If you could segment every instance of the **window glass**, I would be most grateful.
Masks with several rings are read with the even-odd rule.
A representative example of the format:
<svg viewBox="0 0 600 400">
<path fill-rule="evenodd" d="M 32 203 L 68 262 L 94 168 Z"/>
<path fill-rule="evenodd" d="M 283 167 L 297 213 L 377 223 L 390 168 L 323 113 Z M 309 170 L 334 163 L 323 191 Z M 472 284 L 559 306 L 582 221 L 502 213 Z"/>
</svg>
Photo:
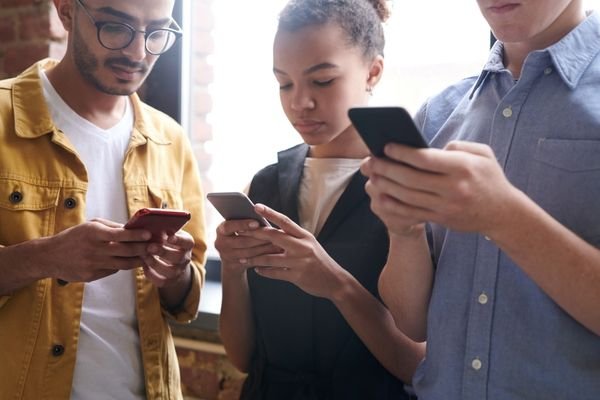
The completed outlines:
<svg viewBox="0 0 600 400">
<path fill-rule="evenodd" d="M 276 160 L 276 152 L 300 142 L 299 137 L 288 123 L 280 107 L 277 84 L 272 73 L 272 44 L 277 22 L 277 14 L 288 0 L 273 0 L 257 3 L 244 0 L 213 1 L 215 53 L 211 58 L 215 76 L 210 89 L 214 106 L 208 118 L 213 130 L 213 138 L 205 148 L 212 158 L 208 176 L 212 191 L 236 191 L 245 189 L 255 172 Z M 455 2 L 444 0 L 392 1 L 392 16 L 385 26 L 387 40 L 384 77 L 374 91 L 371 105 L 401 105 L 414 113 L 426 98 L 462 78 L 478 74 L 487 58 L 490 41 L 489 30 L 475 2 Z M 211 245 L 214 241 L 214 229 L 221 219 L 208 204 L 209 255 L 217 256 Z M 598 8 L 600 0 L 586 0 L 587 8 Z"/>
</svg>

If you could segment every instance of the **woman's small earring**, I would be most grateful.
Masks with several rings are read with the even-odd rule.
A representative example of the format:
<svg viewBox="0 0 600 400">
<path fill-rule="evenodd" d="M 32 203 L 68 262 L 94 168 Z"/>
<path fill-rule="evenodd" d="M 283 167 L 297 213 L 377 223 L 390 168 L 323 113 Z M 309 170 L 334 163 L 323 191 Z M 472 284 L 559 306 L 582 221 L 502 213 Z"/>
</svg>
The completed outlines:
<svg viewBox="0 0 600 400">
<path fill-rule="evenodd" d="M 372 96 L 373 94 L 373 87 L 371 86 L 367 86 L 366 88 L 366 92 L 370 95 Z"/>
</svg>

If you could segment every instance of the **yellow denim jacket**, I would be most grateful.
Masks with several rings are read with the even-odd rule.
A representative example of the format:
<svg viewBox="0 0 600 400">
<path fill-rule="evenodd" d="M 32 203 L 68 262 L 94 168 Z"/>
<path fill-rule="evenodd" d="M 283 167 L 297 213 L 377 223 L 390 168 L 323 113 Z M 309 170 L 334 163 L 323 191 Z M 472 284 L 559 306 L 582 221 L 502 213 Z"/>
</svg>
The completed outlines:
<svg viewBox="0 0 600 400">
<path fill-rule="evenodd" d="M 163 207 L 188 209 L 193 217 L 184 229 L 195 238 L 196 245 L 193 254 L 194 285 L 180 310 L 172 315 L 162 308 L 156 287 L 145 278 L 141 267 L 136 270 L 136 306 L 147 399 L 182 399 L 178 364 L 173 341 L 166 317 L 187 323 L 196 317 L 204 275 L 205 252 L 203 199 L 197 166 L 189 144 L 180 126 L 170 118 L 146 105 L 134 94 L 132 100 L 135 116 L 135 124 L 123 168 L 128 210 L 130 215 L 141 207 Z M 67 138 L 53 123 L 45 102 L 38 70 L 52 68 L 57 62 L 44 60 L 29 68 L 16 78 L 0 81 L 0 248 L 32 239 L 52 235 L 83 222 L 87 181 L 86 171 Z M 62 286 L 56 279 L 42 279 L 7 296 L 0 296 L 0 399 L 69 399 L 77 349 L 84 283 L 72 283 Z"/>
</svg>

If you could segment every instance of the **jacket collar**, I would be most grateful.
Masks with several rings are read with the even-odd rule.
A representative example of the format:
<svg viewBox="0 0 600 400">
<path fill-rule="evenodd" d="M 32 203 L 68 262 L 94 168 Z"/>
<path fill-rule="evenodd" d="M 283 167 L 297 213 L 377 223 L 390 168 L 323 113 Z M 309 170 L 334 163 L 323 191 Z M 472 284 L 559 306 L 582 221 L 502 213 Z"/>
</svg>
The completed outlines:
<svg viewBox="0 0 600 400">
<path fill-rule="evenodd" d="M 51 133 L 55 133 L 57 130 L 52 119 L 43 93 L 40 72 L 54 68 L 59 62 L 51 59 L 44 59 L 34 64 L 15 78 L 5 81 L 12 90 L 12 97 L 14 108 L 14 114 L 15 132 L 17 136 L 27 139 L 33 139 Z M 149 139 L 160 144 L 167 144 L 171 142 L 161 130 L 154 129 L 155 124 L 148 112 L 148 107 L 139 98 L 134 92 L 130 97 L 134 114 L 134 131 L 132 137 L 135 142 L 144 143 Z"/>
</svg>

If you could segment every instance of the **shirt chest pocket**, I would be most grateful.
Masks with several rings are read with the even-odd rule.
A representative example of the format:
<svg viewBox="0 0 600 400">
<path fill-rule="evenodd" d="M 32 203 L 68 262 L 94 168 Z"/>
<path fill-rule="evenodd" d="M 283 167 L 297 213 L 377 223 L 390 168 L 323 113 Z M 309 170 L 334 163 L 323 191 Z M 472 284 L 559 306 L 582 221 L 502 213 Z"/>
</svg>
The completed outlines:
<svg viewBox="0 0 600 400">
<path fill-rule="evenodd" d="M 536 150 L 532 172 L 529 180 L 528 193 L 533 200 L 560 222 L 589 242 L 596 245 L 600 244 L 600 140 L 579 140 L 541 139 L 538 143 Z"/>
<path fill-rule="evenodd" d="M 54 224 L 60 191 L 59 185 L 55 187 L 39 184 L 32 180 L 0 177 L 0 244 L 9 245 L 52 234 L 54 230 Z"/>
</svg>

